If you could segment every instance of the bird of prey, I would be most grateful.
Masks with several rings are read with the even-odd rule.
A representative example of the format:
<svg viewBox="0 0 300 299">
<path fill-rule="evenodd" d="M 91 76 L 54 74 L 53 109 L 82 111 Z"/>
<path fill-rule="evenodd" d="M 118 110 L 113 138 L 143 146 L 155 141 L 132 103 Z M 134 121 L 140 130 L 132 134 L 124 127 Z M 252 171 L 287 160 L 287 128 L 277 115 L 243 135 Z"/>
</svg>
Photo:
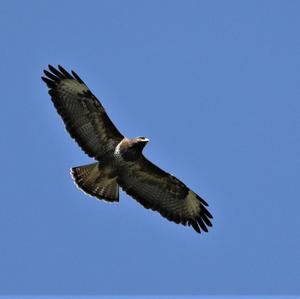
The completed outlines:
<svg viewBox="0 0 300 299">
<path fill-rule="evenodd" d="M 162 216 L 175 223 L 192 226 L 196 232 L 208 231 L 207 227 L 211 227 L 212 216 L 207 209 L 208 204 L 199 196 L 177 178 L 161 169 L 146 158 L 142 152 L 149 140 L 145 137 L 127 138 L 123 136 L 111 121 L 102 105 L 79 76 L 74 71 L 68 72 L 60 65 L 57 69 L 50 65 L 48 70 L 44 70 L 45 75 L 42 79 L 48 87 L 52 101 L 58 113 L 62 118 L 67 130 L 86 154 L 97 161 L 91 164 L 72 168 L 71 174 L 76 185 L 84 192 L 99 199 L 109 202 L 119 202 L 119 187 L 145 207 L 159 212 Z"/>
</svg>

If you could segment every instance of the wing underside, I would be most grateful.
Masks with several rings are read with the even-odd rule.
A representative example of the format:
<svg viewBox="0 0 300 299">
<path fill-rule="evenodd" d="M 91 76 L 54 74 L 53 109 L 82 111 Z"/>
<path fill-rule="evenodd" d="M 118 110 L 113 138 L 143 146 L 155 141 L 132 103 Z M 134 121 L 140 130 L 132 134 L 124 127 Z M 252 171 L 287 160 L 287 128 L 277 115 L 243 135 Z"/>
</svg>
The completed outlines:
<svg viewBox="0 0 300 299">
<path fill-rule="evenodd" d="M 173 176 L 167 173 L 159 168 L 144 157 L 142 157 L 137 165 L 123 172 L 118 181 L 123 190 L 134 198 L 145 207 L 159 212 L 164 217 L 171 221 L 185 225 L 190 225 L 199 233 L 202 231 L 208 232 L 207 228 L 212 226 L 211 220 L 212 216 L 207 209 L 208 204 L 200 197 L 179 180 Z"/>
<path fill-rule="evenodd" d="M 99 160 L 108 152 L 114 149 L 117 144 L 123 139 L 123 136 L 117 129 L 109 118 L 101 104 L 78 75 L 73 70 L 70 75 L 61 65 L 57 69 L 49 65 L 49 70 L 44 70 L 45 76 L 41 79 L 47 84 L 52 101 L 57 111 L 63 120 L 67 130 L 70 134 L 84 151 L 89 156 Z"/>
</svg>

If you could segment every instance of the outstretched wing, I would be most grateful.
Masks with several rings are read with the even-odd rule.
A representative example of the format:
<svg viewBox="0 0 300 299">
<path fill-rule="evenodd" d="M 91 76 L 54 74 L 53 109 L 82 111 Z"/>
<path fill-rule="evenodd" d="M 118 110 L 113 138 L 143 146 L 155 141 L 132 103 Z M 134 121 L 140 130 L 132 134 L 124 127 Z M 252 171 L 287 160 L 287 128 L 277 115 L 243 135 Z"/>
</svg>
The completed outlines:
<svg viewBox="0 0 300 299">
<path fill-rule="evenodd" d="M 123 139 L 123 135 L 119 132 L 107 115 L 102 105 L 92 93 L 86 85 L 73 70 L 72 75 L 59 65 L 57 70 L 49 64 L 49 71 L 44 70 L 45 77 L 41 78 L 47 85 L 49 89 L 49 93 L 56 109 L 62 118 L 67 130 L 76 141 L 86 154 L 98 160 L 104 155 L 115 148 L 116 145 Z"/>
<path fill-rule="evenodd" d="M 133 166 L 126 169 L 122 170 L 119 176 L 118 183 L 126 193 L 130 195 L 145 207 L 157 211 L 164 217 L 171 221 L 185 225 L 191 225 L 199 234 L 202 230 L 208 232 L 207 226 L 211 227 L 212 225 L 210 220 L 212 216 L 205 206 L 209 205 L 200 197 L 191 190 L 182 182 L 170 174 L 161 169 L 142 156 L 138 162 Z"/>
</svg>

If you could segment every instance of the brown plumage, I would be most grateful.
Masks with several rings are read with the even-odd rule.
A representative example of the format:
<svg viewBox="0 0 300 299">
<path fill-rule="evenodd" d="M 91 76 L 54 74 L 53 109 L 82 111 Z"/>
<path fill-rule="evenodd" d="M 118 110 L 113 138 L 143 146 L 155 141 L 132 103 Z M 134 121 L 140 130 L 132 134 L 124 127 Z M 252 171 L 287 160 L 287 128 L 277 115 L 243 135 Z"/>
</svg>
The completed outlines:
<svg viewBox="0 0 300 299">
<path fill-rule="evenodd" d="M 211 222 L 212 216 L 207 209 L 207 203 L 177 178 L 164 171 L 145 158 L 142 152 L 149 140 L 143 136 L 131 139 L 125 138 L 112 123 L 101 104 L 86 85 L 74 71 L 69 73 L 59 65 L 57 69 L 49 65 L 49 71 L 45 70 L 42 80 L 47 84 L 52 101 L 57 111 L 62 118 L 67 130 L 83 150 L 87 154 L 98 161 L 92 164 L 71 168 L 71 174 L 77 186 L 86 193 L 109 202 L 119 202 L 119 186 L 126 192 L 145 207 L 159 212 L 164 217 L 172 221 L 185 225 L 191 225 L 197 232 L 208 231 L 207 227 L 212 226 Z"/>
</svg>

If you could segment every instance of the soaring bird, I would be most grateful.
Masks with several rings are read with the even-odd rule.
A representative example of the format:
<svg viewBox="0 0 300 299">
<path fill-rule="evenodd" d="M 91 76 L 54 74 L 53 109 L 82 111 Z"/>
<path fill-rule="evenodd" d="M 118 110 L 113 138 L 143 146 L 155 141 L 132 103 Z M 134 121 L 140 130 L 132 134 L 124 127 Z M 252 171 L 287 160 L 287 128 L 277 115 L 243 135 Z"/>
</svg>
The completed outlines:
<svg viewBox="0 0 300 299">
<path fill-rule="evenodd" d="M 109 202 L 119 202 L 119 187 L 145 207 L 157 211 L 164 217 L 178 224 L 192 226 L 196 232 L 208 231 L 207 227 L 211 227 L 212 214 L 207 210 L 208 204 L 204 200 L 177 178 L 161 169 L 146 158 L 142 153 L 145 146 L 150 140 L 145 137 L 127 138 L 123 136 L 111 121 L 102 105 L 79 76 L 74 71 L 68 72 L 60 65 L 57 69 L 50 65 L 48 70 L 44 70 L 45 76 L 41 77 L 48 87 L 51 99 L 58 113 L 62 118 L 66 128 L 71 136 L 88 156 L 95 159 L 95 163 L 71 168 L 71 175 L 76 185 L 84 192 L 99 199 Z"/>
</svg>

